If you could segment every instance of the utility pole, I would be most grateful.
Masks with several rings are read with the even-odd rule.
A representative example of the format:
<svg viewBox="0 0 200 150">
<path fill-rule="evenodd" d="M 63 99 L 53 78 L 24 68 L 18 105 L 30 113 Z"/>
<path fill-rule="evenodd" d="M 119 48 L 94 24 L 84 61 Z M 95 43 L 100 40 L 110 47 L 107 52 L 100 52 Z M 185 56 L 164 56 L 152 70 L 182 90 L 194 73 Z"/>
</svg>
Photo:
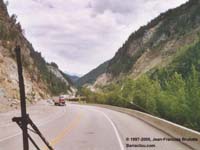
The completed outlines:
<svg viewBox="0 0 200 150">
<path fill-rule="evenodd" d="M 17 64 L 18 70 L 19 86 L 20 93 L 21 107 L 21 114 L 22 118 L 21 116 L 21 126 L 23 134 L 23 149 L 25 150 L 29 150 L 28 138 L 28 134 L 27 125 L 28 124 L 27 119 L 28 113 L 27 115 L 26 108 L 26 100 L 25 91 L 23 75 L 23 71 L 21 59 L 21 51 L 20 46 L 16 46 L 15 50 L 16 54 Z"/>
</svg>

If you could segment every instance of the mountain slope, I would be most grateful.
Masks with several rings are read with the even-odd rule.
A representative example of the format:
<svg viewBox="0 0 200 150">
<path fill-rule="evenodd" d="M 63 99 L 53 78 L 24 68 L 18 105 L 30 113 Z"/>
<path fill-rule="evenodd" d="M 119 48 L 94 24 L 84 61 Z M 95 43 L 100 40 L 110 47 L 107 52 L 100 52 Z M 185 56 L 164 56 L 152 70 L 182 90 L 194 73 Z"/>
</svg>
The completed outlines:
<svg viewBox="0 0 200 150">
<path fill-rule="evenodd" d="M 24 75 L 27 100 L 31 102 L 36 101 L 42 98 L 46 98 L 52 95 L 58 95 L 58 94 L 70 92 L 71 85 L 70 81 L 61 75 L 57 76 L 51 69 L 53 66 L 49 68 L 49 63 L 48 65 L 40 53 L 35 51 L 31 43 L 24 37 L 22 28 L 20 24 L 16 20 L 16 15 L 9 16 L 6 6 L 2 0 L 0 0 L 0 109 L 4 105 L 12 105 L 12 103 L 19 100 L 18 87 L 18 79 L 16 62 L 14 49 L 17 43 L 21 46 L 22 56 L 22 61 L 24 69 Z M 2 99 L 10 99 L 8 103 L 2 104 Z M 61 72 L 58 68 L 54 68 L 57 72 Z M 16 98 L 18 100 L 12 100 Z"/>
<path fill-rule="evenodd" d="M 163 67 L 170 63 L 177 52 L 180 49 L 195 42 L 198 38 L 198 34 L 200 31 L 200 0 L 191 0 L 186 3 L 175 9 L 170 10 L 162 14 L 155 19 L 151 21 L 148 25 L 142 27 L 137 31 L 133 33 L 110 61 L 104 73 L 99 75 L 96 80 L 95 85 L 101 85 L 103 79 L 108 83 L 117 80 L 125 75 L 130 75 L 134 78 L 137 78 L 144 73 L 145 73 L 156 67 Z M 92 77 L 92 71 L 90 74 Z"/>
<path fill-rule="evenodd" d="M 107 66 L 108 68 L 109 61 L 105 62 L 97 67 L 98 68 L 93 69 L 93 70 L 77 80 L 75 83 L 78 87 L 83 86 L 85 84 L 92 84 L 96 81 L 97 77 L 106 72 Z"/>
</svg>

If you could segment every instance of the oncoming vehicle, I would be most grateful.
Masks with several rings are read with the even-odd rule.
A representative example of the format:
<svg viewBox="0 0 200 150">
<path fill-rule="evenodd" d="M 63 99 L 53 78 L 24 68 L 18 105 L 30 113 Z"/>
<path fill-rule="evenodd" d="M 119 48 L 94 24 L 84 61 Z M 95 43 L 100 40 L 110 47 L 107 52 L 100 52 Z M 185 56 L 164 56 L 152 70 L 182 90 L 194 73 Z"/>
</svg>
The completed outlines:
<svg viewBox="0 0 200 150">
<path fill-rule="evenodd" d="M 65 106 L 66 105 L 64 96 L 59 96 L 59 97 L 54 99 L 54 104 L 57 106 Z"/>
</svg>

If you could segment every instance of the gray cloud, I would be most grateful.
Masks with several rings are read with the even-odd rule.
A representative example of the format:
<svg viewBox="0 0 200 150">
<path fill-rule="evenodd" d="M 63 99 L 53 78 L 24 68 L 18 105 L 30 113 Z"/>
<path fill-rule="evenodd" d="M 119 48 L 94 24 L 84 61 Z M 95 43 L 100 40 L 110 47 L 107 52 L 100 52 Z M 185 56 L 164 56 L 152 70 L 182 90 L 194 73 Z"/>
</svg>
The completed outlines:
<svg viewBox="0 0 200 150">
<path fill-rule="evenodd" d="M 89 8 L 95 9 L 94 10 L 98 13 L 104 13 L 106 11 L 110 11 L 114 13 L 125 14 L 134 12 L 137 8 L 138 10 L 138 5 L 142 4 L 141 3 L 141 0 L 123 0 L 125 1 L 117 0 L 98 0 L 94 1 L 90 1 L 88 4 Z"/>
<path fill-rule="evenodd" d="M 71 73 L 82 74 L 86 73 L 101 63 L 113 57 L 118 48 L 122 45 L 131 33 L 161 13 L 170 8 L 173 8 L 187 1 L 188 0 L 168 0 L 168 3 L 164 0 L 85 0 L 33 0 L 29 1 L 25 0 L 9 0 L 9 12 L 17 14 L 18 18 L 25 30 L 27 38 L 30 40 L 37 51 L 41 51 L 46 60 L 56 62 L 63 71 Z"/>
</svg>

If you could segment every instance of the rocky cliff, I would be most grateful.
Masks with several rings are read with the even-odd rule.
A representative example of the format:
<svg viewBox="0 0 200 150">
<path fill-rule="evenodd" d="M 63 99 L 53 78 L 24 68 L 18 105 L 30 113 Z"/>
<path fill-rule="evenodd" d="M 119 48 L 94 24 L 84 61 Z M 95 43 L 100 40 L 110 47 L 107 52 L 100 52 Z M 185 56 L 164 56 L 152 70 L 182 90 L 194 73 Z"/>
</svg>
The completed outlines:
<svg viewBox="0 0 200 150">
<path fill-rule="evenodd" d="M 63 94 L 71 92 L 71 82 L 65 77 L 61 73 L 57 75 L 57 72 L 61 72 L 58 68 L 54 68 L 45 62 L 45 61 L 40 53 L 35 51 L 32 45 L 26 38 L 23 34 L 23 30 L 22 29 L 20 23 L 18 23 L 16 19 L 16 15 L 9 16 L 6 6 L 2 0 L 0 0 L 0 110 L 6 109 L 11 106 L 17 105 L 19 103 L 17 67 L 14 49 L 17 43 L 21 46 L 22 54 L 22 61 L 24 69 L 24 75 L 26 92 L 27 100 L 31 102 L 37 101 L 41 99 L 46 98 L 52 95 L 57 95 L 63 93 Z"/>
</svg>

